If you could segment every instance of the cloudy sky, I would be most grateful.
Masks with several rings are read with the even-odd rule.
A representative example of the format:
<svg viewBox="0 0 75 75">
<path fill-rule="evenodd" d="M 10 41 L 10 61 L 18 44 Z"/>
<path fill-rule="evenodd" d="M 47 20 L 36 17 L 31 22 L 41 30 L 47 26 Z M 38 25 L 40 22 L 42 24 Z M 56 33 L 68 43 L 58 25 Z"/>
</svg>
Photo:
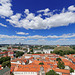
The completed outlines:
<svg viewBox="0 0 75 75">
<path fill-rule="evenodd" d="M 62 45 L 66 45 L 75 44 L 75 0 L 0 0 L 0 44 L 12 44 L 22 42 L 20 43 L 27 44 L 35 44 L 52 45 L 58 45 L 56 44 Z"/>
</svg>

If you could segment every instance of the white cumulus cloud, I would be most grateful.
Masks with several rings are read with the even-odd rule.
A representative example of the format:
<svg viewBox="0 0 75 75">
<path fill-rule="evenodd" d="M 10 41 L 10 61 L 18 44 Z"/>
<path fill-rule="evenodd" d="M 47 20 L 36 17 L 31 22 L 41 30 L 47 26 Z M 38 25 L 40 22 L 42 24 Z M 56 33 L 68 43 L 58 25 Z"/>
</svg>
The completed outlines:
<svg viewBox="0 0 75 75">
<path fill-rule="evenodd" d="M 13 15 L 13 11 L 11 9 L 12 4 L 11 3 L 10 4 L 11 0 L 0 0 L 0 16 L 8 17 L 12 15 Z"/>
<path fill-rule="evenodd" d="M 4 17 L 2 18 L 7 17 L 9 18 L 5 20 L 9 22 L 10 22 L 12 26 L 21 28 L 30 29 L 49 29 L 53 27 L 66 26 L 68 26 L 70 24 L 75 23 L 75 11 L 74 13 L 75 9 L 74 5 L 69 6 L 67 9 L 67 11 L 64 7 L 60 12 L 61 13 L 55 13 L 54 15 L 54 10 L 52 13 L 49 8 L 47 8 L 43 10 L 39 10 L 37 11 L 38 15 L 37 15 L 34 13 L 30 13 L 29 9 L 25 9 L 24 14 L 23 16 L 21 13 L 17 13 L 14 15 L 13 16 L 13 12 L 11 8 L 12 4 L 11 5 L 11 0 L 0 0 L 0 14 L 1 18 Z M 43 13 L 44 14 L 41 13 L 42 11 Z M 44 19 L 43 17 L 44 15 Z"/>
<path fill-rule="evenodd" d="M 75 9 L 74 5 L 70 5 L 72 6 L 68 7 L 68 10 L 71 11 L 75 11 Z"/>
<path fill-rule="evenodd" d="M 42 12 L 46 13 L 50 11 L 50 9 L 48 8 L 44 9 L 46 10 L 41 10 L 37 11 L 37 13 L 41 13 Z"/>
<path fill-rule="evenodd" d="M 14 38 L 19 39 L 17 38 L 22 39 L 45 39 L 50 38 L 54 39 L 57 38 L 55 39 L 59 38 L 63 39 L 75 37 L 75 33 L 72 33 L 68 34 L 64 34 L 59 36 L 55 35 L 51 35 L 43 36 L 39 35 L 27 36 L 17 36 L 13 35 L 9 36 L 10 35 L 4 35 L 0 34 L 0 38 Z M 26 35 L 28 35 L 30 33 L 18 32 L 17 33 L 17 34 Z"/>
<path fill-rule="evenodd" d="M 21 32 L 16 32 L 16 34 L 25 35 L 29 35 L 29 33 Z"/>
<path fill-rule="evenodd" d="M 7 25 L 5 25 L 1 23 L 0 22 L 0 26 L 7 27 Z"/>
<path fill-rule="evenodd" d="M 44 10 L 40 10 L 37 12 L 46 12 L 44 14 L 40 14 L 35 16 L 35 14 L 33 13 L 29 13 L 29 10 L 27 9 L 26 8 L 25 13 L 28 14 L 24 17 L 26 18 L 22 18 L 20 15 L 21 15 L 23 14 L 19 14 L 19 16 L 19 18 L 17 14 L 16 17 L 17 15 L 17 20 L 16 20 L 11 17 L 15 16 L 15 15 L 11 16 L 9 20 L 8 18 L 7 21 L 9 21 L 14 27 L 18 27 L 28 29 L 49 29 L 53 27 L 66 26 L 68 26 L 70 24 L 75 23 L 75 12 L 69 11 L 69 9 L 67 11 L 66 12 L 64 7 L 61 12 L 58 14 L 59 13 L 53 14 L 53 12 L 48 12 L 50 11 L 48 8 Z M 41 16 L 38 15 L 42 15 L 43 17 L 43 15 L 46 15 L 45 19 L 44 17 L 43 19 Z M 71 7 L 72 6 L 68 7 L 69 8 Z M 52 16 L 49 16 L 50 15 Z"/>
<path fill-rule="evenodd" d="M 29 13 L 29 9 L 25 9 L 24 13 L 28 15 Z"/>
</svg>

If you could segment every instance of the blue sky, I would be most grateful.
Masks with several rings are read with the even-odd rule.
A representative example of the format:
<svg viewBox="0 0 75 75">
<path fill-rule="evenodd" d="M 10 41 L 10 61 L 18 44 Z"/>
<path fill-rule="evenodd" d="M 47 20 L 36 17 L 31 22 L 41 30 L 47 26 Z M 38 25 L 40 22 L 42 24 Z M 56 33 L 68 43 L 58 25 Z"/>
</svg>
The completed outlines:
<svg viewBox="0 0 75 75">
<path fill-rule="evenodd" d="M 75 1 L 73 0 L 0 0 L 0 44 L 12 44 L 22 42 L 20 43 L 27 44 L 35 44 L 52 45 L 58 45 L 56 44 L 62 45 L 66 45 L 75 44 Z"/>
</svg>

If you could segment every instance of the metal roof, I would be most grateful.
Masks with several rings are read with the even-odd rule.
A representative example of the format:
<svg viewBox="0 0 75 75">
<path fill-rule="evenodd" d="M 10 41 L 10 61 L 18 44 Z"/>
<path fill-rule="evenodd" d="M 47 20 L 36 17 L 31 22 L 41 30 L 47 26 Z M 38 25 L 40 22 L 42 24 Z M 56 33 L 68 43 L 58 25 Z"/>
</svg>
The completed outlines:
<svg viewBox="0 0 75 75">
<path fill-rule="evenodd" d="M 6 72 L 10 71 L 10 68 L 6 67 L 4 69 L 0 70 L 0 75 L 4 75 Z"/>
</svg>

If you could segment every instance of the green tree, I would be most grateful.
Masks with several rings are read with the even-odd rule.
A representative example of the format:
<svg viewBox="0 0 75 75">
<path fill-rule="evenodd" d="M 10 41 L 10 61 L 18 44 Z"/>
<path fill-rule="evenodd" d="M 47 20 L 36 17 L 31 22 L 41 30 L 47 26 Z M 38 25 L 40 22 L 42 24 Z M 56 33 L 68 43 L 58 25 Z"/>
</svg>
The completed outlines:
<svg viewBox="0 0 75 75">
<path fill-rule="evenodd" d="M 64 62 L 62 61 L 58 61 L 57 66 L 58 68 L 63 69 L 65 68 Z"/>
<path fill-rule="evenodd" d="M 4 63 L 2 62 L 10 61 L 11 58 L 9 57 L 1 57 L 0 60 L 0 64 Z"/>
<path fill-rule="evenodd" d="M 59 55 L 62 56 L 65 54 L 62 52 L 60 52 Z"/>
<path fill-rule="evenodd" d="M 66 51 L 60 50 L 55 50 L 52 52 L 51 53 L 59 54 L 60 56 L 72 54 L 75 54 L 75 50 L 64 50 Z"/>
<path fill-rule="evenodd" d="M 10 68 L 11 66 L 11 65 L 10 61 L 7 61 L 2 63 L 2 67 L 6 67 L 6 66 Z"/>
<path fill-rule="evenodd" d="M 74 72 L 74 71 L 71 67 L 70 69 L 70 73 Z"/>
<path fill-rule="evenodd" d="M 6 67 L 7 65 L 10 69 L 11 65 L 10 61 L 6 61 Z"/>
<path fill-rule="evenodd" d="M 26 53 L 29 54 L 30 54 L 30 52 Z"/>
<path fill-rule="evenodd" d="M 3 52 L 6 52 L 6 50 L 3 50 Z"/>
<path fill-rule="evenodd" d="M 2 65 L 3 68 L 7 67 L 6 66 L 6 62 L 3 62 Z"/>
<path fill-rule="evenodd" d="M 61 58 L 57 58 L 56 61 L 61 61 Z"/>
<path fill-rule="evenodd" d="M 33 52 L 33 48 L 32 50 L 29 52 Z"/>
<path fill-rule="evenodd" d="M 37 54 L 43 54 L 40 52 L 36 52 L 38 53 L 34 53 Z"/>
<path fill-rule="evenodd" d="M 16 51 L 16 58 L 22 56 L 24 53 L 25 52 Z"/>
<path fill-rule="evenodd" d="M 50 51 L 50 53 L 53 53 L 53 51 Z"/>
<path fill-rule="evenodd" d="M 75 47 L 72 48 L 75 50 Z"/>
<path fill-rule="evenodd" d="M 50 70 L 50 71 L 45 74 L 48 75 L 60 75 L 58 74 L 53 70 Z"/>
<path fill-rule="evenodd" d="M 11 75 L 14 75 L 12 72 Z"/>
<path fill-rule="evenodd" d="M 39 65 L 44 65 L 43 61 L 42 63 L 39 63 Z"/>
<path fill-rule="evenodd" d="M 11 58 L 9 57 L 5 57 L 6 61 L 10 61 Z"/>
<path fill-rule="evenodd" d="M 18 54 L 16 54 L 16 58 L 18 58 Z"/>
</svg>

